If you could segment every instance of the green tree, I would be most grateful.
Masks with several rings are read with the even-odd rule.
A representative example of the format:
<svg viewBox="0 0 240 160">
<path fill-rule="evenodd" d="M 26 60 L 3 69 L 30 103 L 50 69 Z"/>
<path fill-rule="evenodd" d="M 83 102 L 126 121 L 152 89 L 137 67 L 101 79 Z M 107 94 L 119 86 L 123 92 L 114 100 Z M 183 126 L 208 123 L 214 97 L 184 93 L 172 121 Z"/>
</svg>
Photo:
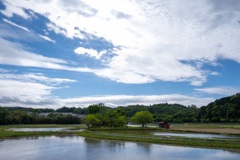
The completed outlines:
<svg viewBox="0 0 240 160">
<path fill-rule="evenodd" d="M 131 117 L 131 121 L 134 122 L 138 123 L 142 125 L 142 127 L 145 127 L 147 123 L 149 123 L 153 121 L 154 120 L 153 118 L 153 114 L 152 114 L 148 111 L 141 111 L 136 113 Z"/>
<path fill-rule="evenodd" d="M 123 127 L 127 125 L 128 121 L 125 115 L 121 115 L 123 116 L 118 116 L 117 119 L 117 125 Z"/>
<path fill-rule="evenodd" d="M 10 113 L 9 113 L 8 109 L 1 107 L 0 108 L 0 125 L 5 124 L 7 124 L 9 120 L 9 117 Z"/>
<path fill-rule="evenodd" d="M 198 116 L 197 117 L 198 121 L 202 123 L 205 122 L 206 114 L 207 113 L 206 109 L 207 107 L 206 106 L 202 106 L 199 110 L 198 112 Z"/>
<path fill-rule="evenodd" d="M 92 104 L 94 105 L 90 105 L 88 108 L 88 113 L 91 114 L 95 114 L 100 112 L 101 105 L 97 104 Z"/>
<path fill-rule="evenodd" d="M 65 113 L 71 113 L 77 108 L 73 107 L 69 108 L 64 106 L 64 107 L 57 109 L 56 112 Z"/>
<path fill-rule="evenodd" d="M 88 114 L 86 117 L 85 115 L 84 122 L 89 129 L 91 126 L 99 126 L 101 121 L 98 119 L 96 115 L 92 114 Z"/>
<path fill-rule="evenodd" d="M 118 116 L 116 112 L 112 110 L 108 112 L 106 116 L 107 116 L 107 123 L 109 127 L 117 127 L 117 120 Z"/>
<path fill-rule="evenodd" d="M 12 111 L 10 115 L 11 117 L 11 122 L 14 124 L 29 124 L 33 122 L 31 121 L 33 121 L 31 116 L 25 111 L 19 110 L 15 110 L 13 111 Z"/>
</svg>

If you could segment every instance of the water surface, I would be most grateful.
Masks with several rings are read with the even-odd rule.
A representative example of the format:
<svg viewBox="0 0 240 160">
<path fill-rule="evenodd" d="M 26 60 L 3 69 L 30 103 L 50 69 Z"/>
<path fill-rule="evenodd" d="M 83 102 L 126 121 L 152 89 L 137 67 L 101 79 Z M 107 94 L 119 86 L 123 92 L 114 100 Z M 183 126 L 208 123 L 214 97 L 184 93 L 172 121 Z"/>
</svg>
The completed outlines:
<svg viewBox="0 0 240 160">
<path fill-rule="evenodd" d="M 52 160 L 137 160 L 194 160 L 211 160 L 215 159 L 220 160 L 240 160 L 240 153 L 227 151 L 223 150 L 209 149 L 205 149 L 185 147 L 181 147 L 161 145 L 152 144 L 144 143 L 138 143 L 118 141 L 98 140 L 91 139 L 75 136 L 59 137 L 53 136 L 48 137 L 41 137 L 29 138 L 13 139 L 0 141 L 0 160 L 11 160 L 15 159 L 20 160 L 45 160 L 43 159 Z"/>
</svg>

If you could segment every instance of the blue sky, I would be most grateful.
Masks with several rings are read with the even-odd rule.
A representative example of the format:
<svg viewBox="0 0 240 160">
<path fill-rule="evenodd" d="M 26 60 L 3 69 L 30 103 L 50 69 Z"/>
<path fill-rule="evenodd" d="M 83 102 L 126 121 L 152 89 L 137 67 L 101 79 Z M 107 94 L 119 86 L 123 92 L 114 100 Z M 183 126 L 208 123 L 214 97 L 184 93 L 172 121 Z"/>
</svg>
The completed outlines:
<svg viewBox="0 0 240 160">
<path fill-rule="evenodd" d="M 100 1 L 96 0 L 42 0 L 36 1 L 20 0 L 0 0 L 0 106 L 44 107 L 57 108 L 64 106 L 73 107 L 83 107 L 96 103 L 103 103 L 108 106 L 115 107 L 121 105 L 140 104 L 175 103 L 200 106 L 205 105 L 219 98 L 232 95 L 240 91 L 240 44 L 240 0 L 203 0 L 199 1 L 191 0 L 149 0 L 137 1 L 119 0 L 115 1 L 109 0 Z"/>
</svg>

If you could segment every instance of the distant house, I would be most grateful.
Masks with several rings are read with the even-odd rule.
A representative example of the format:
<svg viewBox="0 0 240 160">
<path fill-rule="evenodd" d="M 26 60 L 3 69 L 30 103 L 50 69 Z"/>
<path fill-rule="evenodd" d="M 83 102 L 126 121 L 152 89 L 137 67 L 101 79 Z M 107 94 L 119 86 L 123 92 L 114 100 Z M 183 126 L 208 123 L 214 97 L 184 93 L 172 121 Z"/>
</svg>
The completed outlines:
<svg viewBox="0 0 240 160">
<path fill-rule="evenodd" d="M 157 125 L 161 128 L 169 129 L 170 127 L 170 125 L 166 122 L 158 122 Z"/>
</svg>

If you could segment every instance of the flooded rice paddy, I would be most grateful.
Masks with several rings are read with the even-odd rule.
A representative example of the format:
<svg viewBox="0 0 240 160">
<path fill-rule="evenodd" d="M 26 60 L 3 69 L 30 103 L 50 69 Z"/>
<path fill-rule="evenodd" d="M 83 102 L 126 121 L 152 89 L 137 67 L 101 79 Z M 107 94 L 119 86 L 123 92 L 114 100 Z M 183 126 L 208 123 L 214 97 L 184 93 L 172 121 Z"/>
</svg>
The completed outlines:
<svg viewBox="0 0 240 160">
<path fill-rule="evenodd" d="M 162 145 L 143 143 L 126 142 L 122 141 L 117 141 L 99 140 L 86 138 L 78 136 L 68 136 L 64 137 L 50 136 L 48 137 L 35 137 L 15 139 L 8 139 L 0 141 L 0 155 L 1 159 L 6 160 L 11 160 L 15 159 L 22 160 L 40 160 L 44 159 L 53 160 L 97 160 L 117 160 L 128 159 L 135 160 L 133 159 L 142 160 L 177 160 L 210 160 L 214 159 L 223 160 L 240 160 L 240 153 L 225 150 L 213 149 L 207 149 L 186 147 L 182 147 Z"/>
</svg>

